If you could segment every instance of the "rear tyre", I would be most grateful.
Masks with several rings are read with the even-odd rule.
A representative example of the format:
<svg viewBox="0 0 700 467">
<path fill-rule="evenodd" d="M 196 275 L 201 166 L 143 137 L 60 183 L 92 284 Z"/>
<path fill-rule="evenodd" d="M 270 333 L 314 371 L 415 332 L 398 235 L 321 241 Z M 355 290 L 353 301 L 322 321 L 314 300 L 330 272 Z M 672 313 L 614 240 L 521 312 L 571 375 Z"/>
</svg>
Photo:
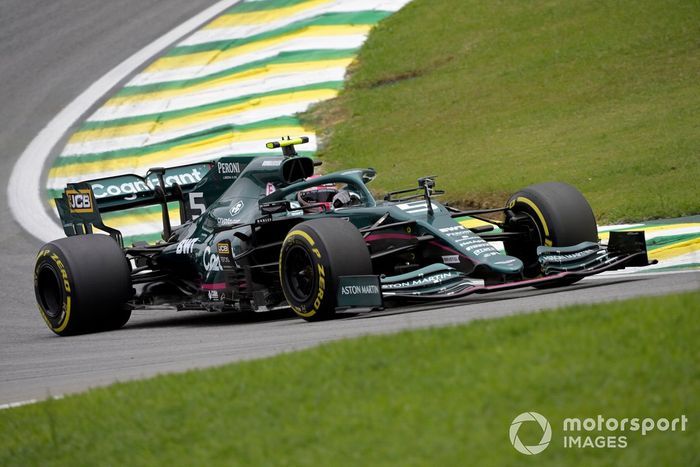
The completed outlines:
<svg viewBox="0 0 700 467">
<path fill-rule="evenodd" d="M 372 275 L 372 267 L 368 249 L 361 234 L 352 224 L 345 220 L 333 218 L 323 218 L 300 223 L 288 233 L 281 248 L 279 270 L 283 292 L 288 303 L 297 315 L 308 321 L 315 321 L 331 318 L 335 314 L 338 277 L 348 275 Z"/>
<path fill-rule="evenodd" d="M 598 242 L 597 226 L 593 212 L 585 197 L 573 186 L 558 182 L 549 182 L 529 186 L 517 192 L 509 199 L 506 220 L 506 231 L 527 232 L 529 239 L 504 242 L 506 253 L 522 260 L 525 265 L 524 273 L 528 277 L 536 277 L 542 274 L 536 251 L 538 246 L 571 246 L 587 241 Z M 568 278 L 556 285 L 565 285 L 580 280 Z"/>
<path fill-rule="evenodd" d="M 50 329 L 55 333 L 62 336 L 117 329 L 122 327 L 130 319 L 131 309 L 126 305 L 132 294 L 130 275 L 131 268 L 121 248 L 111 237 L 104 235 L 80 235 L 57 240 L 44 245 L 38 254 L 34 272 L 35 295 L 41 315 Z"/>
</svg>

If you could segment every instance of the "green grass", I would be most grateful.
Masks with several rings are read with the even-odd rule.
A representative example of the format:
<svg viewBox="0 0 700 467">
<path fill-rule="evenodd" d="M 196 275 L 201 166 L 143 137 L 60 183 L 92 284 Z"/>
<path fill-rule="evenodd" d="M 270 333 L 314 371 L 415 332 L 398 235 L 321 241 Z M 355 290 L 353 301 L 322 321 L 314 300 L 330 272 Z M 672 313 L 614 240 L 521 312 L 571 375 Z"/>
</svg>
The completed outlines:
<svg viewBox="0 0 700 467">
<path fill-rule="evenodd" d="M 438 186 L 448 190 L 449 198 L 473 206 L 504 203 L 510 193 L 531 183 L 554 180 L 575 184 L 588 198 L 601 221 L 639 220 L 699 213 L 700 134 L 700 2 L 657 0 L 619 1 L 521 1 L 416 0 L 395 15 L 380 23 L 360 52 L 347 87 L 340 97 L 312 110 L 304 116 L 331 135 L 320 153 L 331 169 L 350 166 L 373 166 L 380 171 L 374 187 L 379 191 L 413 186 L 418 176 L 438 174 Z"/>
<path fill-rule="evenodd" d="M 700 293 L 694 293 L 590 306 L 477 322 L 462 326 L 348 340 L 261 360 L 97 389 L 85 394 L 0 412 L 0 465 L 351 465 L 663 465 L 698 465 L 700 461 L 700 397 L 700 340 Z M 687 432 L 628 433 L 627 449 L 562 449 L 562 426 L 564 417 L 597 417 L 689 417 Z M 537 411 L 550 419 L 554 434 L 550 448 L 533 458 L 517 453 L 508 442 L 508 428 L 515 415 L 525 411 Z M 519 434 L 526 444 L 536 442 L 540 436 L 529 423 Z"/>
</svg>

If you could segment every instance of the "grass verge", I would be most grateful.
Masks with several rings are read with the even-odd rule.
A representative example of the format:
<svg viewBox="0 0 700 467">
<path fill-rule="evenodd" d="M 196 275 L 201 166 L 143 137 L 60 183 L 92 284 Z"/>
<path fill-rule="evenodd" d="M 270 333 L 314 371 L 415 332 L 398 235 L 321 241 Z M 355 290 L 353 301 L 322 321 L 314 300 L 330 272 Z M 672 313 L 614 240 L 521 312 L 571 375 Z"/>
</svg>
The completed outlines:
<svg viewBox="0 0 700 467">
<path fill-rule="evenodd" d="M 555 180 L 575 184 L 589 199 L 601 222 L 608 222 L 688 215 L 700 212 L 696 181 L 700 178 L 700 120 L 696 117 L 700 102 L 700 9 L 697 2 L 658 0 L 601 2 L 560 0 L 528 2 L 509 0 L 486 2 L 467 0 L 416 0 L 378 25 L 360 52 L 346 90 L 337 99 L 321 104 L 303 117 L 331 135 L 320 153 L 331 169 L 370 165 L 380 172 L 374 187 L 379 191 L 413 186 L 419 176 L 439 174 L 439 186 L 448 191 L 448 198 L 465 206 L 502 205 L 511 193 L 531 183 Z"/>
<path fill-rule="evenodd" d="M 700 368 L 698 364 L 700 323 L 700 292 L 591 306 L 580 306 L 549 312 L 476 322 L 467 325 L 348 340 L 261 360 L 112 386 L 83 394 L 0 412 L 0 465 L 511 465 L 520 464 L 571 465 L 697 465 L 700 459 L 697 447 L 700 442 Z M 687 432 L 628 433 L 626 449 L 564 449 L 561 429 L 564 417 L 596 417 L 599 413 L 607 417 L 677 417 L 684 413 L 689 419 Z M 515 415 L 534 410 L 548 417 L 554 433 L 550 447 L 534 458 L 519 454 L 509 445 L 508 428 Z M 540 436 L 528 423 L 519 434 L 525 444 L 536 444 Z"/>
</svg>

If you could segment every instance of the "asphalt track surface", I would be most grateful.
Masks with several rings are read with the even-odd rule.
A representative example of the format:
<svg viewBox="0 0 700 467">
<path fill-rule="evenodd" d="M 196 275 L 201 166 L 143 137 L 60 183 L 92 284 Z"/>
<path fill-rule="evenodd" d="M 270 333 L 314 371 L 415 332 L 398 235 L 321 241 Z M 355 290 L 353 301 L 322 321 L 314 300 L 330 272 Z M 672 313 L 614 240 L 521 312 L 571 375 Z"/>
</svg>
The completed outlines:
<svg viewBox="0 0 700 467">
<path fill-rule="evenodd" d="M 542 292 L 530 289 L 471 297 L 454 303 L 393 309 L 377 313 L 350 314 L 339 320 L 312 324 L 293 318 L 287 313 L 263 314 L 250 317 L 200 312 L 177 312 L 169 310 L 136 311 L 127 326 L 120 331 L 67 338 L 56 337 L 46 328 L 36 308 L 32 283 L 33 258 L 41 244 L 13 221 L 5 195 L 0 200 L 0 405 L 82 391 L 87 388 L 174 371 L 218 365 L 237 360 L 256 358 L 311 346 L 336 339 L 373 333 L 388 333 L 410 328 L 446 325 L 572 304 L 598 302 L 696 289 L 700 287 L 699 272 L 584 280 L 575 286 Z M 6 187 L 15 159 L 50 119 L 95 81 L 132 54 L 212 4 L 203 0 L 117 0 L 95 3 L 82 0 L 2 0 L 0 10 L 0 186 Z"/>
</svg>

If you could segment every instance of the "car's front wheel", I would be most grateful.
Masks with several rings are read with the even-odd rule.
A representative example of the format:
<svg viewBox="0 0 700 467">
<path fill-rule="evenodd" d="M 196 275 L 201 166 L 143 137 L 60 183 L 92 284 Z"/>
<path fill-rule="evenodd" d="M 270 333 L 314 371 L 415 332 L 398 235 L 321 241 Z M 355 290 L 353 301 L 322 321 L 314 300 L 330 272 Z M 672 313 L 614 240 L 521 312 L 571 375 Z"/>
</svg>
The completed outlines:
<svg viewBox="0 0 700 467">
<path fill-rule="evenodd" d="M 541 245 L 559 247 L 571 246 L 584 242 L 597 242 L 598 238 L 596 221 L 592 209 L 583 195 L 573 186 L 558 182 L 548 182 L 529 186 L 512 195 L 507 204 L 505 230 L 524 234 L 519 238 L 504 242 L 506 253 L 522 260 L 525 266 L 525 276 L 536 277 L 542 273 L 537 255 L 537 247 Z M 563 280 L 559 285 L 576 281 L 574 280 Z"/>
</svg>

